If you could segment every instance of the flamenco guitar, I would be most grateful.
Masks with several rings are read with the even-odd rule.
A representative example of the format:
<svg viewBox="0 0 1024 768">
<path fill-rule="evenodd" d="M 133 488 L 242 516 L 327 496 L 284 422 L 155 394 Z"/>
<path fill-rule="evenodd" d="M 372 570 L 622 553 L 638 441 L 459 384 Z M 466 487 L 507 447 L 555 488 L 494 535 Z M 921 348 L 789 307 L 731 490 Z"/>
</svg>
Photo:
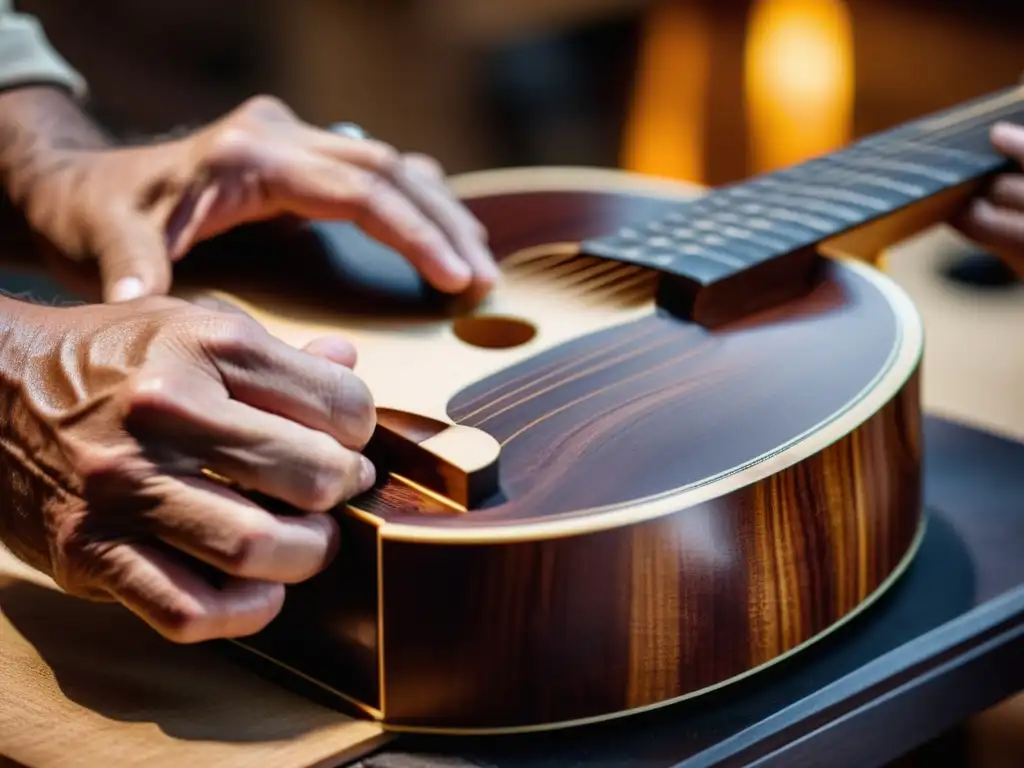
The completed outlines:
<svg viewBox="0 0 1024 768">
<path fill-rule="evenodd" d="M 911 560 L 923 532 L 919 383 L 923 325 L 906 294 L 860 258 L 947 217 L 1007 162 L 991 148 L 987 134 L 994 121 L 1024 119 L 1024 90 L 1013 88 L 879 134 L 797 166 L 699 195 L 661 194 L 614 172 L 508 171 L 468 175 L 452 183 L 489 230 L 504 273 L 503 285 L 471 312 L 416 299 L 419 283 L 398 257 L 347 226 L 317 222 L 304 231 L 331 260 L 333 306 L 326 309 L 253 289 L 201 287 L 243 307 L 281 338 L 298 346 L 328 331 L 344 331 L 359 348 L 357 372 L 370 385 L 379 408 L 379 425 L 369 449 L 381 469 L 379 486 L 336 512 L 343 528 L 341 550 L 327 572 L 291 590 L 281 617 L 241 645 L 392 729 L 463 733 L 543 729 L 625 715 L 705 693 L 776 663 L 842 625 L 883 593 Z M 340 284 L 357 285 L 365 306 L 345 296 Z"/>
</svg>

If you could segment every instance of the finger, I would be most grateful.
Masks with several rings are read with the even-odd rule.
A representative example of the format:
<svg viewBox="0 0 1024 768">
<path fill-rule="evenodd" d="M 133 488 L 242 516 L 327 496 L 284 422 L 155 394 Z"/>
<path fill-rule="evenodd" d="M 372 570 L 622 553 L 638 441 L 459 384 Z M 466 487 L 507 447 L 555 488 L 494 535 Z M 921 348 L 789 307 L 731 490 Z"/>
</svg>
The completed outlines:
<svg viewBox="0 0 1024 768">
<path fill-rule="evenodd" d="M 1024 215 L 1024 174 L 1003 174 L 996 177 L 990 186 L 987 197 L 996 208 L 1001 208 L 1018 211 Z"/>
<path fill-rule="evenodd" d="M 357 362 L 357 351 L 354 345 L 344 337 L 336 336 L 328 336 L 312 340 L 303 347 L 303 351 L 311 355 L 323 358 L 350 369 L 354 368 Z"/>
<path fill-rule="evenodd" d="M 990 200 L 983 198 L 976 198 L 952 222 L 965 236 L 990 249 L 1019 271 L 1024 267 L 1024 213 L 994 205 Z"/>
<path fill-rule="evenodd" d="M 97 242 L 97 256 L 101 279 L 103 300 L 108 303 L 128 301 L 143 296 L 167 293 L 171 285 L 172 273 L 165 240 L 160 231 L 141 218 L 126 216 L 108 228 Z"/>
<path fill-rule="evenodd" d="M 443 172 L 434 160 L 421 156 L 413 156 L 396 174 L 396 185 L 432 220 L 437 223 L 453 245 L 456 251 L 466 262 L 472 270 L 474 292 L 483 295 L 490 291 L 499 278 L 497 263 L 486 245 L 485 231 L 481 224 L 451 192 L 443 182 Z"/>
<path fill-rule="evenodd" d="M 458 204 L 459 209 L 465 216 L 477 239 L 483 242 L 487 241 L 489 233 L 483 223 L 475 217 L 466 205 L 453 194 L 447 183 L 444 169 L 438 161 L 430 156 L 418 153 L 410 153 L 405 156 L 407 166 L 433 184 L 441 189 L 441 192 L 449 197 Z"/>
<path fill-rule="evenodd" d="M 348 367 L 287 345 L 253 323 L 238 326 L 238 330 L 202 340 L 205 350 L 231 397 L 254 407 L 328 434 L 350 450 L 361 451 L 371 437 L 376 424 L 376 412 L 372 396 L 366 384 Z"/>
<path fill-rule="evenodd" d="M 471 284 L 474 292 L 482 295 L 488 292 L 499 278 L 500 274 L 493 256 L 486 246 L 487 233 L 482 224 L 446 186 L 444 169 L 434 158 L 420 153 L 409 153 L 397 161 L 389 155 L 387 145 L 365 140 L 361 142 L 373 147 L 360 146 L 360 141 L 331 132 L 324 132 L 311 128 L 302 132 L 303 137 L 308 136 L 312 148 L 342 162 L 353 163 L 391 180 L 444 234 L 454 250 L 468 265 L 473 275 L 470 283 L 459 290 L 464 290 Z"/>
<path fill-rule="evenodd" d="M 998 151 L 1020 162 L 1024 162 L 1024 126 L 1005 122 L 994 124 L 990 132 L 990 139 Z"/>
<path fill-rule="evenodd" d="M 428 217 L 403 190 L 399 190 L 388 178 L 320 156 L 312 156 L 308 160 L 300 178 L 279 178 L 278 190 L 284 206 L 292 213 L 309 218 L 345 218 L 351 220 L 371 237 L 401 253 L 431 285 L 444 292 L 457 293 L 468 287 L 473 277 L 472 270 L 437 222 Z"/>
<path fill-rule="evenodd" d="M 133 392 L 126 424 L 136 438 L 146 447 L 152 461 L 164 471 L 174 474 L 197 473 L 205 468 L 250 490 L 266 494 L 308 512 L 324 512 L 370 488 L 375 480 L 374 468 L 368 459 L 342 445 L 331 435 L 211 392 L 191 382 L 189 386 L 175 385 L 173 376 L 153 377 L 139 382 Z"/>
<path fill-rule="evenodd" d="M 97 584 L 167 639 L 181 644 L 248 636 L 260 631 L 279 614 L 285 597 L 284 585 L 270 582 L 229 579 L 217 589 L 176 558 L 154 547 L 137 544 L 119 544 L 102 552 Z"/>
<path fill-rule="evenodd" d="M 315 139 L 302 142 L 303 151 L 277 144 L 253 143 L 246 146 L 247 162 L 259 168 L 267 199 L 264 205 L 274 213 L 288 213 L 307 219 L 339 219 L 352 221 L 370 236 L 402 254 L 432 286 L 444 292 L 457 293 L 468 287 L 473 279 L 472 270 L 442 229 L 393 183 L 393 167 L 402 167 L 402 163 L 393 164 L 391 160 L 371 159 L 352 154 L 351 149 L 360 146 L 361 141 L 303 128 L 296 133 L 299 138 L 315 135 Z"/>
<path fill-rule="evenodd" d="M 238 578 L 291 584 L 301 582 L 322 571 L 330 562 L 337 550 L 339 531 L 336 521 L 327 513 L 303 515 L 273 514 L 249 499 L 214 481 L 198 478 L 179 478 L 167 475 L 156 481 L 161 503 L 146 513 L 146 524 L 149 532 L 164 542 L 225 574 Z"/>
<path fill-rule="evenodd" d="M 446 175 L 442 166 L 434 157 L 420 153 L 407 153 L 404 159 L 407 165 L 434 183 L 443 183 L 445 179 Z"/>
<path fill-rule="evenodd" d="M 352 369 L 356 365 L 358 357 L 356 349 L 352 342 L 341 336 L 334 335 L 317 338 L 311 341 L 303 347 L 303 351 L 311 355 L 325 359 Z M 201 295 L 192 299 L 192 303 L 214 311 L 219 311 L 251 318 L 248 312 L 232 302 L 210 295 Z"/>
</svg>

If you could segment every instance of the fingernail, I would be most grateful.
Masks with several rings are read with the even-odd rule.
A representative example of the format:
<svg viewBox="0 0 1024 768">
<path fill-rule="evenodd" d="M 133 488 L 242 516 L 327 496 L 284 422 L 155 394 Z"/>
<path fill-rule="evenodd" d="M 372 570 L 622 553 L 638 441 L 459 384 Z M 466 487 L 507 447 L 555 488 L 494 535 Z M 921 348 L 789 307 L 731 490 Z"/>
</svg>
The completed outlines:
<svg viewBox="0 0 1024 768">
<path fill-rule="evenodd" d="M 120 280 L 115 284 L 111 292 L 110 297 L 110 302 L 120 302 L 129 301 L 139 297 L 143 294 L 143 283 L 138 277 L 127 277 Z"/>
<path fill-rule="evenodd" d="M 470 266 L 453 252 L 447 258 L 449 268 L 460 280 L 467 281 L 471 279 L 472 273 Z"/>
<path fill-rule="evenodd" d="M 360 473 L 360 482 L 363 488 L 368 489 L 374 485 L 376 481 L 376 471 L 374 466 L 370 460 L 365 456 L 361 456 Z"/>
</svg>

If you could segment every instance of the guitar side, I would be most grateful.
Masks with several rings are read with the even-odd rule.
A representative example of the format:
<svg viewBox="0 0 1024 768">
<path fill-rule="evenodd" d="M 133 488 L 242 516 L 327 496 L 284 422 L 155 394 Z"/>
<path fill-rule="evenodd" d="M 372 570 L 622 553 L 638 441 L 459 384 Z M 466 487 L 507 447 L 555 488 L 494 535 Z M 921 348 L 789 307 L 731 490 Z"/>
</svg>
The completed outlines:
<svg viewBox="0 0 1024 768">
<path fill-rule="evenodd" d="M 826 260 L 809 295 L 723 328 L 706 330 L 658 312 L 643 285 L 593 299 L 607 302 L 609 318 L 542 350 L 467 376 L 444 404 L 446 419 L 486 432 L 501 446 L 500 497 L 480 509 L 458 510 L 424 490 L 393 479 L 341 512 L 342 548 L 328 571 L 291 590 L 283 613 L 266 631 L 239 643 L 302 675 L 391 729 L 464 733 L 546 729 L 619 716 L 706 693 L 780 661 L 841 626 L 883 593 L 909 562 L 921 537 L 919 363 L 923 346 L 920 321 L 903 292 L 867 265 Z M 616 173 L 549 170 L 478 173 L 452 182 L 491 231 L 491 245 L 514 279 L 523 252 L 580 241 L 636 219 L 655 216 L 695 190 Z M 284 326 L 290 308 L 231 294 L 272 331 L 298 343 L 294 325 Z M 553 282 L 574 273 L 556 247 L 554 261 L 529 260 L 534 278 L 548 268 Z M 315 326 L 346 332 L 349 319 L 321 317 Z"/>
</svg>

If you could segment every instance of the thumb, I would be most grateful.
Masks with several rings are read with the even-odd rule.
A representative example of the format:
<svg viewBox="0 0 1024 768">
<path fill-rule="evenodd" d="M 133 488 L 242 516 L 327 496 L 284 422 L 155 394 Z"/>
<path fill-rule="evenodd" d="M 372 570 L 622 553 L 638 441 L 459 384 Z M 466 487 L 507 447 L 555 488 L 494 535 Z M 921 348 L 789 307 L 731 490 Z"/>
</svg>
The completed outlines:
<svg viewBox="0 0 1024 768">
<path fill-rule="evenodd" d="M 104 303 L 115 303 L 155 294 L 165 294 L 169 291 L 172 280 L 172 270 L 164 237 L 159 230 L 140 218 L 121 223 L 106 241 L 98 254 L 98 260 Z"/>
</svg>

